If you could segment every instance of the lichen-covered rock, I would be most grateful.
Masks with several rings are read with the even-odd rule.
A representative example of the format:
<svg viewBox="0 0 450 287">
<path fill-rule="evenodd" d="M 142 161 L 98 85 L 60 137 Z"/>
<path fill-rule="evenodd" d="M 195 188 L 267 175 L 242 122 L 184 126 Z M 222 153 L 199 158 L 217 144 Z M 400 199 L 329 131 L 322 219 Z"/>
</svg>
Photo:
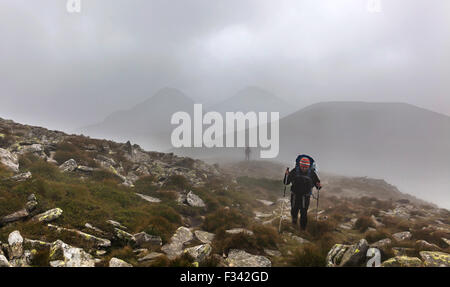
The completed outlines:
<svg viewBox="0 0 450 287">
<path fill-rule="evenodd" d="M 118 228 L 114 228 L 114 233 L 116 238 L 126 244 L 130 244 L 132 245 L 136 244 L 136 240 L 134 236 L 131 234 L 123 230 Z"/>
<path fill-rule="evenodd" d="M 107 239 L 101 238 L 75 229 L 71 229 L 60 227 L 50 224 L 46 225 L 50 228 L 55 230 L 59 232 L 66 231 L 64 232 L 72 233 L 78 236 L 84 240 L 92 244 L 97 247 L 101 247 L 105 248 L 111 246 L 111 241 Z"/>
<path fill-rule="evenodd" d="M 342 258 L 345 253 L 350 247 L 350 245 L 339 244 L 335 244 L 330 250 L 327 255 L 326 260 L 327 267 L 335 267 L 340 265 Z"/>
<path fill-rule="evenodd" d="M 381 267 L 422 267 L 423 265 L 422 261 L 419 258 L 415 257 L 400 256 L 396 256 L 385 261 L 381 264 Z"/>
<path fill-rule="evenodd" d="M 360 266 L 363 262 L 366 257 L 366 253 L 369 247 L 368 243 L 365 239 L 361 239 L 357 244 L 351 246 L 344 254 L 341 261 L 340 266 Z"/>
<path fill-rule="evenodd" d="M 95 267 L 95 261 L 93 257 L 80 248 L 73 247 L 67 244 L 60 240 L 56 240 L 58 241 L 53 242 L 50 251 L 49 260 L 50 258 L 50 265 L 53 267 Z"/>
<path fill-rule="evenodd" d="M 196 262 L 203 262 L 210 254 L 212 250 L 212 249 L 210 244 L 204 244 L 200 245 L 188 248 L 183 251 L 193 257 Z"/>
<path fill-rule="evenodd" d="M 233 249 L 229 251 L 228 256 L 225 260 L 227 263 L 229 267 L 271 267 L 271 261 L 266 257 L 257 255 L 253 255 L 246 252 L 242 250 Z"/>
<path fill-rule="evenodd" d="M 186 200 L 188 204 L 189 205 L 195 207 L 204 207 L 206 206 L 202 199 L 199 196 L 195 195 L 191 190 L 187 195 Z"/>
<path fill-rule="evenodd" d="M 161 246 L 162 244 L 162 240 L 160 236 L 158 236 L 150 235 L 144 232 L 141 232 L 133 235 L 136 241 L 136 245 L 140 246 L 144 244 L 147 244 L 155 246 Z"/>
<path fill-rule="evenodd" d="M 450 254 L 442 252 L 430 251 L 421 251 L 419 253 L 426 267 L 450 267 Z"/>
<path fill-rule="evenodd" d="M 64 172 L 72 172 L 76 170 L 78 165 L 77 166 L 77 162 L 73 159 L 69 159 L 61 165 L 59 167 L 60 170 Z"/>
<path fill-rule="evenodd" d="M 164 253 L 166 253 L 168 258 L 170 259 L 174 259 L 175 258 L 183 253 L 183 244 L 193 239 L 193 235 L 192 233 L 188 228 L 184 227 L 179 227 L 176 231 L 174 235 L 172 237 L 169 244 L 164 245 L 161 249 Z"/>
<path fill-rule="evenodd" d="M 7 150 L 0 148 L 0 163 L 1 163 L 9 169 L 15 172 L 18 172 L 19 170 L 19 164 L 17 156 L 13 154 Z"/>
<path fill-rule="evenodd" d="M 407 231 L 403 232 L 401 232 L 393 234 L 392 237 L 397 241 L 401 241 L 408 240 L 412 238 L 412 236 L 411 232 Z"/>
<path fill-rule="evenodd" d="M 9 247 L 8 251 L 9 259 L 16 259 L 22 257 L 23 253 L 24 253 L 23 244 L 23 238 L 18 230 L 11 232 L 8 237 L 8 241 Z"/>
<path fill-rule="evenodd" d="M 196 238 L 200 241 L 205 244 L 210 244 L 213 240 L 215 236 L 213 233 L 205 232 L 207 231 L 196 230 L 194 233 Z"/>
<path fill-rule="evenodd" d="M 53 221 L 57 219 L 62 215 L 63 211 L 63 210 L 59 208 L 55 208 L 42 213 L 37 215 L 33 217 L 33 220 L 41 222 L 49 222 Z"/>
<path fill-rule="evenodd" d="M 132 267 L 134 266 L 120 259 L 114 257 L 110 259 L 109 263 L 109 267 Z"/>
<path fill-rule="evenodd" d="M 416 243 L 416 247 L 421 250 L 424 251 L 440 251 L 441 249 L 441 248 L 434 244 L 432 244 L 424 240 L 417 240 Z"/>
<path fill-rule="evenodd" d="M 0 255 L 0 268 L 3 267 L 11 267 L 11 265 L 8 261 L 6 257 L 4 255 Z"/>
</svg>

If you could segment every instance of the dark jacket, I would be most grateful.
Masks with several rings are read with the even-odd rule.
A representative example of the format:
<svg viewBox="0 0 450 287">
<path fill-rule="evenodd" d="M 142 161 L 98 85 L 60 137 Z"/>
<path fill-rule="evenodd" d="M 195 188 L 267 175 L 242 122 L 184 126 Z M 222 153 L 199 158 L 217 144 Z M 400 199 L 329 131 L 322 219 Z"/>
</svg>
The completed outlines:
<svg viewBox="0 0 450 287">
<path fill-rule="evenodd" d="M 291 191 L 297 195 L 311 194 L 312 188 L 317 185 L 320 180 L 316 172 L 312 171 L 304 173 L 300 170 L 298 175 L 295 168 L 290 171 L 287 177 L 285 175 L 284 184 L 288 185 L 292 183 Z"/>
</svg>

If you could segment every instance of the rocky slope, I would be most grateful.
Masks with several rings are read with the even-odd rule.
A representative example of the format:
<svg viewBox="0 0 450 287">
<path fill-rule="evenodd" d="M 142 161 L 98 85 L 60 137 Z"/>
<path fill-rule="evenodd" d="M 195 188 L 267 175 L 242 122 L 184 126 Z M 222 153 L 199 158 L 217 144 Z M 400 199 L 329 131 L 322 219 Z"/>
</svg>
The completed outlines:
<svg viewBox="0 0 450 287">
<path fill-rule="evenodd" d="M 162 153 L 145 151 L 136 145 L 94 139 L 23 125 L 0 119 L 0 266 L 106 266 L 119 267 L 142 266 L 364 266 L 369 259 L 366 253 L 372 247 L 381 251 L 382 266 L 449 266 L 450 212 L 401 193 L 394 187 L 381 180 L 323 175 L 324 187 L 321 192 L 319 210 L 314 199 L 311 203 L 308 228 L 303 233 L 290 223 L 288 191 L 283 197 L 283 187 L 279 179 L 270 176 L 271 172 L 280 174 L 276 165 L 260 163 L 240 163 L 223 166 L 206 164 L 201 161 Z"/>
</svg>

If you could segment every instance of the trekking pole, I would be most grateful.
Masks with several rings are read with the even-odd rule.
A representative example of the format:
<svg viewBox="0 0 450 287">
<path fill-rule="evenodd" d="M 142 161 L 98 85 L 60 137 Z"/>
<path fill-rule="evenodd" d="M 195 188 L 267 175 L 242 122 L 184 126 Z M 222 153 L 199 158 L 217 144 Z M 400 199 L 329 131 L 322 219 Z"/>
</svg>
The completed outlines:
<svg viewBox="0 0 450 287">
<path fill-rule="evenodd" d="M 287 168 L 283 182 L 284 184 L 283 197 L 283 201 L 282 201 L 280 217 L 279 228 L 279 233 L 281 233 L 281 226 L 283 215 L 285 200 L 284 201 L 285 196 L 286 186 L 286 179 L 287 175 L 289 172 L 289 168 Z"/>
<path fill-rule="evenodd" d="M 319 204 L 320 192 L 320 188 L 318 188 L 317 192 L 318 192 L 317 196 L 316 213 L 316 221 L 318 221 L 318 216 Z"/>
</svg>

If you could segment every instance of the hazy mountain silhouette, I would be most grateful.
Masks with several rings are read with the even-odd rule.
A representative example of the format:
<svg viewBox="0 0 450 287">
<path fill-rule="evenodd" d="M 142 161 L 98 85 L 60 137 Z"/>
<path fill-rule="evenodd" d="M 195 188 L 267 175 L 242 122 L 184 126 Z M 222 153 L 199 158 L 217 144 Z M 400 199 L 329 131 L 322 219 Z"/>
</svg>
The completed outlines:
<svg viewBox="0 0 450 287">
<path fill-rule="evenodd" d="M 165 88 L 160 90 L 152 97 L 128 110 L 114 112 L 102 122 L 97 124 L 81 128 L 79 132 L 94 137 L 106 138 L 121 141 L 131 140 L 133 142 L 138 143 L 144 147 L 155 150 L 166 150 L 171 147 L 170 140 L 170 133 L 174 127 L 170 123 L 171 115 L 178 111 L 185 111 L 192 114 L 194 102 L 180 91 L 172 88 Z"/>
<path fill-rule="evenodd" d="M 259 112 L 280 112 L 280 118 L 285 116 L 291 112 L 296 111 L 288 103 L 269 92 L 259 87 L 250 86 L 239 91 L 233 96 L 223 101 L 208 107 L 207 110 L 212 111 L 217 111 L 225 116 L 225 112 L 236 112 L 240 111 L 246 113 L 250 111 Z"/>
</svg>

